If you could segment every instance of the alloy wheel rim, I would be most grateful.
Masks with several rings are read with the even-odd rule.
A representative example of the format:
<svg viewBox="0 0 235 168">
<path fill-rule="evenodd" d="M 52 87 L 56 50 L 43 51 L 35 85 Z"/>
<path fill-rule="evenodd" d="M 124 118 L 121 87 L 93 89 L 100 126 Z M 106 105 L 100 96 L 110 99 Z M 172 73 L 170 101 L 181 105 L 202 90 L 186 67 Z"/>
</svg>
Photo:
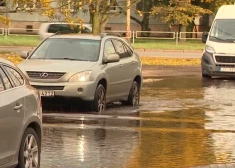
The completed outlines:
<svg viewBox="0 0 235 168">
<path fill-rule="evenodd" d="M 139 104 L 139 90 L 137 85 L 134 85 L 133 90 L 133 104 L 134 106 Z"/>
<path fill-rule="evenodd" d="M 38 145 L 36 139 L 34 135 L 30 134 L 31 135 L 28 135 L 25 141 L 24 146 L 24 160 L 25 168 L 38 168 L 38 156 L 39 152 L 38 149 Z"/>
<path fill-rule="evenodd" d="M 102 89 L 99 90 L 98 99 L 98 112 L 100 113 L 104 111 L 105 109 L 105 102 L 106 104 L 105 99 L 105 91 Z"/>
</svg>

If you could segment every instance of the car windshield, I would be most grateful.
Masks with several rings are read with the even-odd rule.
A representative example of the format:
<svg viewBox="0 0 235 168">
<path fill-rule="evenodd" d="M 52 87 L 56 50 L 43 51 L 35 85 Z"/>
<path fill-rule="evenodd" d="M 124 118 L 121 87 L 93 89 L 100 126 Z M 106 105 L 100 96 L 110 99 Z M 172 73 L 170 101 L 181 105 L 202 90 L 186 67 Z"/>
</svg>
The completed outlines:
<svg viewBox="0 0 235 168">
<path fill-rule="evenodd" d="M 229 41 L 234 42 L 235 40 L 235 19 L 216 19 L 212 27 L 212 29 L 210 35 L 211 40 L 218 41 Z"/>
<path fill-rule="evenodd" d="M 44 41 L 32 54 L 29 59 L 50 59 L 65 60 L 69 60 L 90 61 L 97 61 L 99 56 L 100 48 L 100 40 L 81 39 L 63 38 L 58 38 L 52 39 L 52 38 Z"/>
</svg>

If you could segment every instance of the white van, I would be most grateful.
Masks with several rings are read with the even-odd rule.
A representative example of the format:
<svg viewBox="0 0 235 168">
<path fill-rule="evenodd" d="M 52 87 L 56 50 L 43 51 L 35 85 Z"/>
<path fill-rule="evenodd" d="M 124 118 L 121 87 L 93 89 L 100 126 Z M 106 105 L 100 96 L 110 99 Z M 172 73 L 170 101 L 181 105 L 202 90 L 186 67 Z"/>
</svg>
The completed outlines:
<svg viewBox="0 0 235 168">
<path fill-rule="evenodd" d="M 73 31 L 77 33 L 82 33 L 91 34 L 92 32 L 92 25 L 90 24 L 83 24 L 83 28 L 81 31 L 79 23 L 78 25 L 77 23 L 75 28 L 73 28 L 72 29 L 71 24 L 64 22 L 50 22 L 46 23 L 42 23 L 40 26 L 38 34 L 39 34 L 41 40 L 43 40 L 47 38 L 57 32 L 69 32 Z"/>
<path fill-rule="evenodd" d="M 215 17 L 209 32 L 204 32 L 202 36 L 202 42 L 206 43 L 205 47 L 201 61 L 202 77 L 206 78 L 210 78 L 214 76 L 218 76 L 235 77 L 235 5 L 225 5 L 220 7 Z"/>
</svg>

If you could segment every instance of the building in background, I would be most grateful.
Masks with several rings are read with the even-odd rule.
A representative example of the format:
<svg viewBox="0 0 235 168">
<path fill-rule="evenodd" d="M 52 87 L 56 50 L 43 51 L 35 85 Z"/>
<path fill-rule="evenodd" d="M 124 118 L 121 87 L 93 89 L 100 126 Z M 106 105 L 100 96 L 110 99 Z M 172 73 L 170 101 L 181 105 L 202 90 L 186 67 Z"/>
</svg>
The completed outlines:
<svg viewBox="0 0 235 168">
<path fill-rule="evenodd" d="M 34 0 L 34 4 L 29 2 L 23 5 L 26 10 L 22 10 L 18 9 L 17 12 L 4 13 L 4 11 L 14 11 L 17 5 L 12 5 L 11 0 L 7 1 L 7 3 L 1 3 L 4 0 L 0 0 L 0 4 L 0 8 L 1 14 L 11 19 L 11 23 L 9 27 L 12 28 L 18 28 L 23 29 L 20 31 L 31 32 L 35 32 L 31 29 L 38 29 L 41 23 L 50 21 L 46 16 L 42 16 L 39 12 L 41 7 L 37 0 Z M 116 16 L 109 20 L 105 27 L 105 31 L 126 31 L 126 18 L 125 14 L 121 14 Z M 160 20 L 152 17 L 150 17 L 149 24 L 149 30 L 154 31 L 168 31 L 166 32 L 174 31 L 178 31 L 178 25 L 176 25 L 171 28 L 166 24 L 161 22 Z M 90 15 L 88 6 L 85 6 L 82 11 L 77 11 L 74 7 L 67 5 L 66 7 L 70 10 L 73 15 L 83 19 L 84 23 L 89 23 L 90 19 Z M 131 31 L 141 31 L 141 26 L 137 23 L 131 19 Z M 54 0 L 51 4 L 52 7 L 57 7 L 64 3 L 68 3 L 66 2 L 70 0 Z M 142 20 L 142 16 L 135 10 L 135 6 L 131 11 L 131 15 L 140 20 Z M 118 13 L 120 9 L 115 5 L 110 12 L 110 14 Z M 57 19 L 52 21 L 64 21 L 58 9 Z M 203 23 L 203 21 L 199 21 L 197 26 L 199 31 L 204 29 L 200 27 L 200 23 Z M 122 0 L 117 0 L 120 6 L 124 6 L 123 2 L 126 2 Z M 7 26 L 0 22 L 0 28 L 4 28 Z M 34 12 L 28 12 L 33 9 Z M 18 6 L 23 6 L 21 5 L 18 4 Z M 107 0 L 110 1 L 112 0 Z"/>
</svg>

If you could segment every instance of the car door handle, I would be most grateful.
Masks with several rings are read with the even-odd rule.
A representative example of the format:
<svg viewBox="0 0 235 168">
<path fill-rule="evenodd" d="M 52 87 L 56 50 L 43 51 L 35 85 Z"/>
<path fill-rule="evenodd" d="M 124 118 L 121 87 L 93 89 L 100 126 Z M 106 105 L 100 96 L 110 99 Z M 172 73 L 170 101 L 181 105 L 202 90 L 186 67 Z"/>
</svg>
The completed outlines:
<svg viewBox="0 0 235 168">
<path fill-rule="evenodd" d="M 119 64 L 119 68 L 122 68 L 124 66 L 121 64 Z"/>
<path fill-rule="evenodd" d="M 135 61 L 132 61 L 132 65 L 136 64 L 135 63 Z"/>
<path fill-rule="evenodd" d="M 23 106 L 21 103 L 20 105 L 16 105 L 14 108 L 14 110 L 18 110 L 17 111 L 21 109 Z"/>
</svg>

